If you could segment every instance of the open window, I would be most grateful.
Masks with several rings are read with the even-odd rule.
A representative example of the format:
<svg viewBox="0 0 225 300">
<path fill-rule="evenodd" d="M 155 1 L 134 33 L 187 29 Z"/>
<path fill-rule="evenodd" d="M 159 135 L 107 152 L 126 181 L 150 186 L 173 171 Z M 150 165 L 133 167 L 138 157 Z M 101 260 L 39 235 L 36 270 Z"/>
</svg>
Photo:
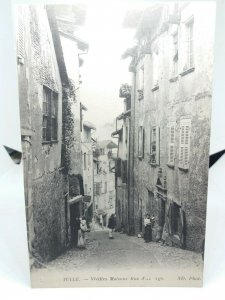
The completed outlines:
<svg viewBox="0 0 225 300">
<path fill-rule="evenodd" d="M 43 89 L 43 100 L 42 111 L 43 115 L 42 128 L 42 136 L 43 142 L 46 142 L 57 141 L 58 137 L 58 93 L 55 92 L 48 88 L 48 87 L 44 86 Z"/>
<path fill-rule="evenodd" d="M 143 126 L 139 126 L 138 131 L 138 157 L 140 158 L 144 158 L 144 130 Z"/>
<path fill-rule="evenodd" d="M 151 128 L 150 139 L 150 164 L 155 165 L 160 165 L 160 128 L 157 126 L 155 126 Z"/>
</svg>

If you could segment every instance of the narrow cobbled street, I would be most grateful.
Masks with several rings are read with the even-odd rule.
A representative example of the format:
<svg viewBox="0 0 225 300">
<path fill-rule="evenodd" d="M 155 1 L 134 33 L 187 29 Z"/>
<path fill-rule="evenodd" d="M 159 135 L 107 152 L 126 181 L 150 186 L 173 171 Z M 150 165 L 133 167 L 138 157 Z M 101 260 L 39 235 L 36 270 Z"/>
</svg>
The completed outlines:
<svg viewBox="0 0 225 300">
<path fill-rule="evenodd" d="M 52 270 L 64 271 L 87 270 L 103 271 L 117 269 L 130 270 L 139 268 L 146 269 L 164 267 L 177 268 L 175 269 L 194 268 L 200 266 L 202 262 L 200 254 L 190 251 L 180 249 L 175 247 L 161 246 L 161 244 L 153 242 L 145 243 L 143 239 L 135 236 L 129 236 L 125 234 L 118 233 L 114 233 L 114 239 L 109 240 L 107 230 L 101 230 L 87 233 L 86 249 L 82 249 L 74 248 L 69 250 L 54 260 L 45 265 L 47 269 Z M 40 272 L 42 270 L 37 268 L 36 272 Z"/>
</svg>

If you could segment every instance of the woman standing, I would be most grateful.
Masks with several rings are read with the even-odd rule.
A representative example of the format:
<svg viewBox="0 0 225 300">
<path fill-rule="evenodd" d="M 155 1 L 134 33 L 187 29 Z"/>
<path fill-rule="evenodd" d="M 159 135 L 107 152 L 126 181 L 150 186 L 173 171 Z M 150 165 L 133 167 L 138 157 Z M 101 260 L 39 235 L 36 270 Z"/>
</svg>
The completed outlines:
<svg viewBox="0 0 225 300">
<path fill-rule="evenodd" d="M 109 233 L 109 239 L 113 239 L 114 238 L 112 234 L 116 226 L 116 215 L 112 214 L 109 219 L 108 223 Z"/>
<path fill-rule="evenodd" d="M 151 222 L 150 215 L 148 214 L 146 214 L 144 221 L 144 239 L 146 243 L 151 242 L 152 240 L 152 231 Z"/>
<path fill-rule="evenodd" d="M 79 234 L 78 247 L 83 248 L 85 248 L 85 233 L 87 230 L 87 226 L 85 217 L 82 217 L 80 220 L 80 227 Z"/>
</svg>

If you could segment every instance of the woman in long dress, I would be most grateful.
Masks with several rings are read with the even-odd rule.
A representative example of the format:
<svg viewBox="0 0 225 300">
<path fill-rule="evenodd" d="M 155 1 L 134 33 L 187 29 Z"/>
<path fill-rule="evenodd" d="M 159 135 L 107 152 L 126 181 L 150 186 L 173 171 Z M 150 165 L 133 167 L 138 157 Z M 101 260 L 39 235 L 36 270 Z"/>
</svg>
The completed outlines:
<svg viewBox="0 0 225 300">
<path fill-rule="evenodd" d="M 112 214 L 109 219 L 108 223 L 109 233 L 109 239 L 114 239 L 113 235 L 112 234 L 115 229 L 116 225 L 116 215 L 114 214 Z"/>
<path fill-rule="evenodd" d="M 150 215 L 148 214 L 146 214 L 146 216 L 144 220 L 144 239 L 146 243 L 147 243 L 152 241 L 152 231 L 151 222 Z"/>
<path fill-rule="evenodd" d="M 85 234 L 87 230 L 87 226 L 85 217 L 82 217 L 80 220 L 80 227 L 79 234 L 78 247 L 81 248 L 85 248 Z"/>
</svg>

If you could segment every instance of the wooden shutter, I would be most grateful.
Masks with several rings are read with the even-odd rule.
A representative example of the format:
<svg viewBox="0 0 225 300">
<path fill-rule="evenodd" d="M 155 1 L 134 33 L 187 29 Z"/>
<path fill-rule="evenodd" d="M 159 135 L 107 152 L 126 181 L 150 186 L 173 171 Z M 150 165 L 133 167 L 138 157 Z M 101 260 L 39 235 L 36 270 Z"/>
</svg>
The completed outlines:
<svg viewBox="0 0 225 300">
<path fill-rule="evenodd" d="M 117 177 L 121 177 L 121 159 L 119 158 L 117 158 L 116 163 L 116 175 Z"/>
<path fill-rule="evenodd" d="M 169 135 L 168 152 L 168 164 L 170 165 L 174 165 L 175 155 L 175 122 L 169 125 Z"/>
<path fill-rule="evenodd" d="M 160 165 L 160 129 L 157 125 L 156 130 L 156 164 L 159 165 Z"/>
<path fill-rule="evenodd" d="M 144 155 L 145 143 L 145 130 L 142 126 L 142 156 L 144 159 Z"/>
<path fill-rule="evenodd" d="M 190 147 L 190 141 L 191 125 L 191 121 L 186 119 L 187 120 L 181 120 L 180 131 L 180 137 L 179 156 L 179 167 L 187 169 L 189 168 Z"/>
<path fill-rule="evenodd" d="M 122 161 L 122 182 L 125 183 L 127 182 L 127 160 L 123 160 L 125 161 Z"/>
<path fill-rule="evenodd" d="M 138 156 L 139 158 L 143 158 L 144 150 L 143 144 L 144 140 L 144 131 L 142 126 L 139 126 L 138 131 Z"/>
</svg>

